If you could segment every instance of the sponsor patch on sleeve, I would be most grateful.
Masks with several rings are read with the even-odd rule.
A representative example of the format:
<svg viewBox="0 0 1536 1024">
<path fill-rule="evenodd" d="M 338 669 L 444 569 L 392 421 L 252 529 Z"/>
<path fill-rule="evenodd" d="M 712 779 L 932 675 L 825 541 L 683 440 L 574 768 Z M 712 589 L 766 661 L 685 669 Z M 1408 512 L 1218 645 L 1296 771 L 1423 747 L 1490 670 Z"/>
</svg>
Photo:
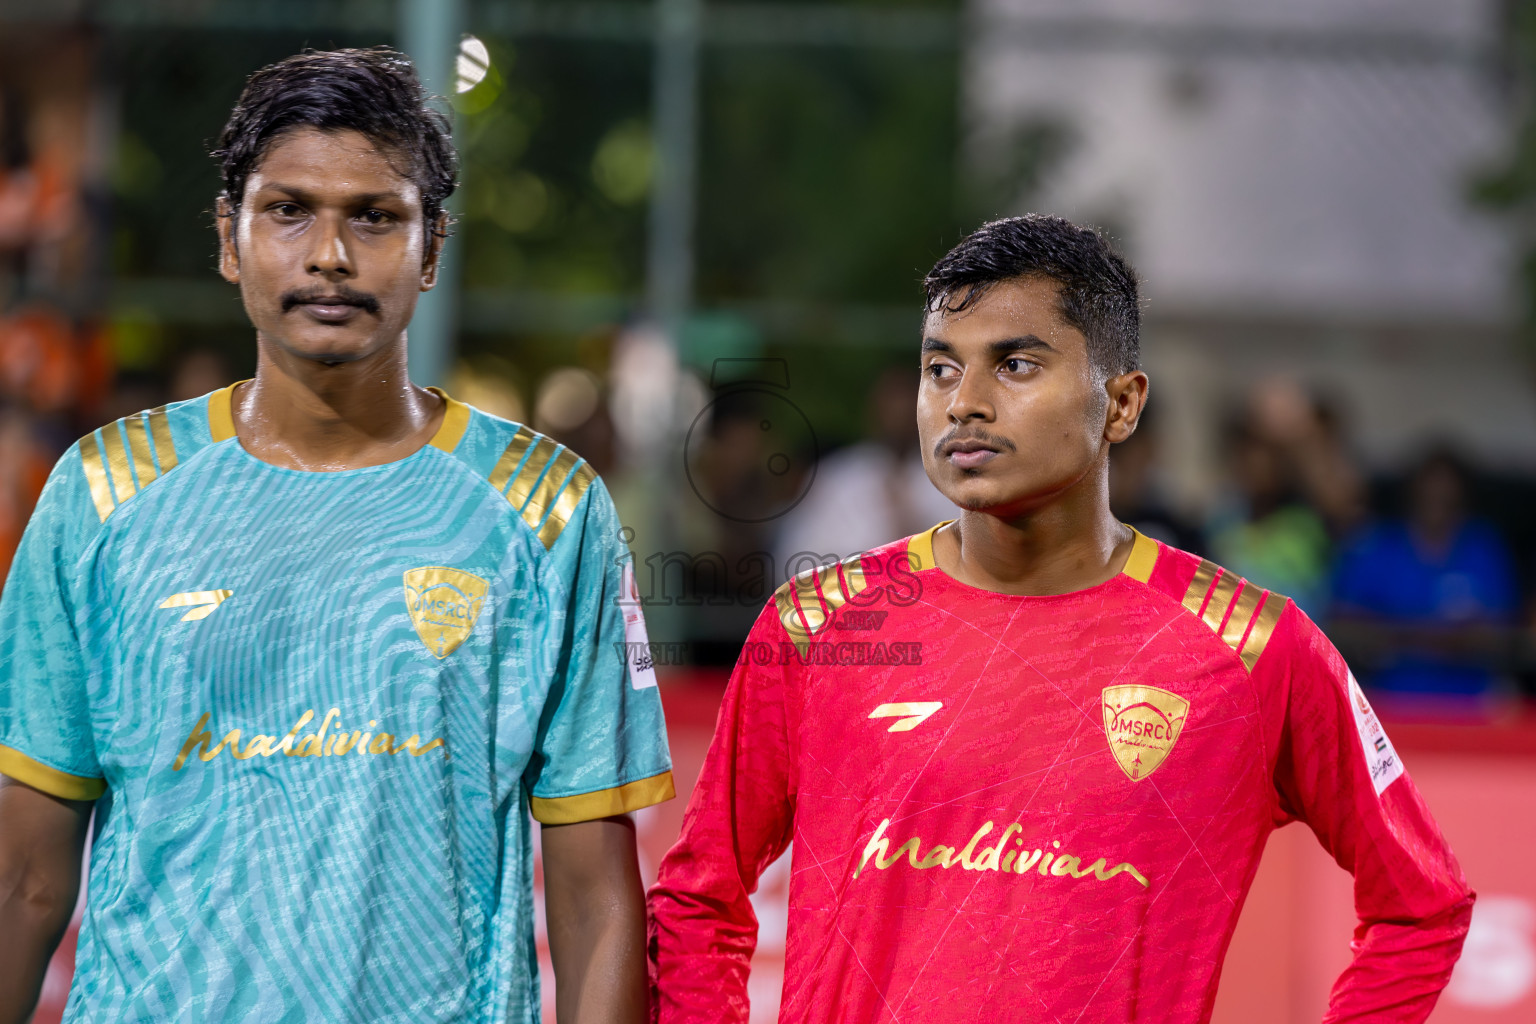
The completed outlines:
<svg viewBox="0 0 1536 1024">
<path fill-rule="evenodd" d="M 631 688 L 641 690 L 658 686 L 641 604 L 636 585 L 632 560 L 627 560 L 623 567 L 621 609 L 624 619 L 625 642 L 624 646 Z"/>
<path fill-rule="evenodd" d="M 1383 727 L 1351 671 L 1348 677 L 1348 689 L 1351 708 L 1362 745 L 1363 753 L 1375 791 L 1378 796 L 1394 781 L 1403 774 L 1404 768 Z"/>
</svg>

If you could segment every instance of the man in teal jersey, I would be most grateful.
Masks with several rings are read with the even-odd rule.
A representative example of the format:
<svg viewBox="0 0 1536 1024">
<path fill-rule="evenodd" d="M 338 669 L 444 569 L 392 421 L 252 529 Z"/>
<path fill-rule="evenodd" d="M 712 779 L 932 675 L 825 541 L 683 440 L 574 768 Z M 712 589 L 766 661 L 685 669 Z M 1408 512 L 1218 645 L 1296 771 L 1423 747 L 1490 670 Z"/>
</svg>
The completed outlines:
<svg viewBox="0 0 1536 1024">
<path fill-rule="evenodd" d="M 219 143 L 226 190 L 218 203 L 221 273 L 237 285 L 257 333 L 257 377 L 207 396 L 127 417 L 82 437 L 53 470 L 0 601 L 0 1024 L 25 1020 L 76 898 L 79 859 L 94 808 L 89 886 L 67 1021 L 534 1022 L 540 1015 L 533 923 L 530 814 L 541 821 L 550 938 L 562 1021 L 639 1021 L 644 1013 L 643 903 L 628 812 L 671 797 L 670 764 L 654 675 L 624 657 L 644 637 L 613 505 L 591 468 L 560 444 L 408 381 L 405 334 L 418 294 L 433 286 L 456 164 L 444 119 L 427 109 L 410 63 L 388 50 L 300 54 L 253 75 Z"/>
</svg>

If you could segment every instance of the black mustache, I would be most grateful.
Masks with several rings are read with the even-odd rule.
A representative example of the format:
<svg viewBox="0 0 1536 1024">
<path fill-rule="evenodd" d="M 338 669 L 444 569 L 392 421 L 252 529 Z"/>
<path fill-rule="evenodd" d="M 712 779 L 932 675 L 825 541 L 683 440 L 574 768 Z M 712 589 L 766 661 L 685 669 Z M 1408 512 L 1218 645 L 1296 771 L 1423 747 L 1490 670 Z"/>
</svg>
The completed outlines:
<svg viewBox="0 0 1536 1024">
<path fill-rule="evenodd" d="M 379 314 L 380 304 L 374 296 L 341 285 L 328 289 L 291 290 L 283 294 L 280 301 L 282 312 L 286 314 L 299 305 L 320 303 L 324 300 L 331 299 L 339 300 L 339 304 L 354 305 L 371 314 Z"/>
<path fill-rule="evenodd" d="M 943 458 L 943 450 L 946 445 L 956 441 L 978 441 L 992 446 L 1001 451 L 1017 452 L 1017 446 L 1007 438 L 972 429 L 966 431 L 954 430 L 943 437 L 934 445 L 933 452 L 935 458 Z"/>
</svg>

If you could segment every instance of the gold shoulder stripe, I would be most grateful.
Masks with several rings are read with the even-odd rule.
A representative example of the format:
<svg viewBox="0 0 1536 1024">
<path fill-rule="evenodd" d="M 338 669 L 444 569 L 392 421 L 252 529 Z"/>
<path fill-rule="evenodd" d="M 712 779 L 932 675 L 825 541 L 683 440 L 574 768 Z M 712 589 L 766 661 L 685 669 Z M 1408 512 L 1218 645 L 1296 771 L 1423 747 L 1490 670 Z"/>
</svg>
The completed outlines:
<svg viewBox="0 0 1536 1024">
<path fill-rule="evenodd" d="M 1223 569 L 1220 573 L 1208 599 L 1202 619 L 1211 630 L 1219 634 L 1236 595 L 1239 577 Z"/>
<path fill-rule="evenodd" d="M 812 637 L 828 627 L 838 610 L 868 587 L 867 576 L 863 567 L 862 555 L 802 572 L 775 591 L 775 601 L 780 620 L 801 655 L 805 655 Z"/>
<path fill-rule="evenodd" d="M 207 411 L 211 440 L 216 443 L 236 437 L 236 433 L 232 412 L 232 397 L 234 389 L 247 381 L 238 381 L 209 395 Z"/>
<path fill-rule="evenodd" d="M 161 406 L 149 411 L 148 416 L 149 431 L 153 442 L 155 456 L 160 474 L 168 473 L 178 465 L 178 459 L 165 407 Z"/>
<path fill-rule="evenodd" d="M 1141 583 L 1147 583 L 1150 579 L 1158 557 L 1159 543 L 1132 529 L 1134 536 L 1133 547 L 1122 572 L 1127 576 Z"/>
<path fill-rule="evenodd" d="M 1207 594 L 1216 575 L 1220 571 L 1218 566 L 1208 560 L 1201 560 L 1182 600 L 1183 607 L 1192 614 L 1199 616 L 1204 609 Z"/>
<path fill-rule="evenodd" d="M 115 505 L 110 488 L 105 463 L 94 431 L 80 440 L 80 449 L 83 471 L 86 478 L 92 499 L 101 521 L 105 521 L 111 513 Z"/>
<path fill-rule="evenodd" d="M 623 814 L 671 799 L 676 795 L 671 772 L 667 771 L 654 776 L 616 787 L 585 794 L 554 798 L 530 797 L 530 811 L 536 820 L 545 825 L 573 824 Z"/>
<path fill-rule="evenodd" d="M 94 800 L 102 796 L 106 789 L 105 780 L 66 773 L 39 763 L 21 752 L 5 746 L 0 746 L 0 773 L 37 790 L 62 799 L 82 801 Z"/>
<path fill-rule="evenodd" d="M 539 539 L 547 549 L 551 547 L 570 519 L 588 489 L 598 476 L 587 463 L 581 461 L 572 474 L 570 480 L 560 492 L 538 533 Z"/>
<path fill-rule="evenodd" d="M 109 423 L 98 431 L 87 435 L 80 440 L 81 459 L 90 492 L 99 517 L 104 522 L 116 508 L 179 464 L 164 406 Z"/>
<path fill-rule="evenodd" d="M 780 586 L 775 592 L 774 597 L 776 609 L 781 624 L 799 652 L 804 656 L 810 637 L 810 633 L 794 601 L 795 580 L 791 579 Z"/>
<path fill-rule="evenodd" d="M 135 494 L 136 487 L 131 474 L 127 452 L 123 441 L 121 429 L 122 420 L 118 420 L 101 428 L 103 456 L 107 465 L 117 505 L 121 505 Z"/>
<path fill-rule="evenodd" d="M 1256 610 L 1263 595 L 1263 589 L 1245 580 L 1242 584 L 1226 624 L 1221 633 L 1223 641 L 1235 651 L 1240 651 Z"/>
<path fill-rule="evenodd" d="M 491 485 L 501 492 L 547 549 L 553 546 L 596 477 L 596 473 L 574 452 L 539 434 L 521 426 L 499 458 L 488 479 Z"/>
<path fill-rule="evenodd" d="M 426 389 L 444 399 L 446 406 L 442 422 L 429 444 L 444 451 L 451 452 L 457 447 L 467 429 L 470 418 L 470 407 L 453 399 L 435 386 Z"/>
<path fill-rule="evenodd" d="M 1266 647 L 1277 624 L 1288 602 L 1287 598 L 1272 592 L 1264 594 L 1263 602 L 1240 652 L 1241 659 L 1250 672 Z"/>
<path fill-rule="evenodd" d="M 1219 567 L 1207 560 L 1200 563 L 1182 601 L 1184 609 L 1197 616 L 1236 653 L 1250 672 L 1268 642 L 1288 599 L 1263 589 Z"/>
<path fill-rule="evenodd" d="M 500 457 L 488 479 L 491 485 L 499 492 L 504 494 L 513 472 L 521 463 L 528 450 L 538 436 L 525 427 L 520 427 Z"/>
</svg>

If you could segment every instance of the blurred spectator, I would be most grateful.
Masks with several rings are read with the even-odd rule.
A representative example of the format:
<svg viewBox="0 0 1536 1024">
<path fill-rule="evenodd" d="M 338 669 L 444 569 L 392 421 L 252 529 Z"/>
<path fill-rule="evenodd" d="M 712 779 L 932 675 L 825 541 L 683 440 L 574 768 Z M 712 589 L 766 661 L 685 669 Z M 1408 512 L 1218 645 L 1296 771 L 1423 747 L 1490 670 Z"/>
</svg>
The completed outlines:
<svg viewBox="0 0 1536 1024">
<path fill-rule="evenodd" d="M 817 465 L 815 479 L 803 501 L 782 521 L 777 544 L 779 565 L 784 567 L 795 554 L 806 552 L 847 557 L 957 517 L 959 511 L 931 484 L 923 467 L 916 423 L 917 370 L 904 367 L 891 367 L 877 376 L 866 402 L 867 439 L 826 456 Z"/>
<path fill-rule="evenodd" d="M 1164 495 L 1158 462 L 1159 449 L 1156 416 L 1149 415 L 1151 406 L 1144 411 L 1133 435 L 1110 450 L 1110 505 L 1119 519 L 1146 535 L 1186 551 L 1204 553 L 1205 542 L 1199 530 L 1171 508 Z"/>
<path fill-rule="evenodd" d="M 13 555 L 27 521 L 44 485 L 51 466 L 51 455 L 37 442 L 30 418 L 18 408 L 0 403 L 0 588 L 4 585 Z"/>
<path fill-rule="evenodd" d="M 1226 431 L 1230 472 L 1235 489 L 1212 531 L 1210 545 L 1215 562 L 1260 585 L 1288 595 L 1307 612 L 1317 616 L 1327 604 L 1330 539 L 1323 518 L 1302 498 L 1286 449 L 1245 420 L 1237 421 Z"/>
<path fill-rule="evenodd" d="M 1406 693 L 1481 694 L 1495 688 L 1496 670 L 1509 654 L 1518 599 L 1510 554 L 1495 528 L 1468 514 L 1468 474 L 1462 462 L 1448 449 L 1436 449 L 1418 466 L 1409 483 L 1407 517 L 1368 528 L 1344 548 L 1337 564 L 1334 586 L 1334 634 L 1368 672 L 1366 681 L 1376 689 Z"/>
</svg>

